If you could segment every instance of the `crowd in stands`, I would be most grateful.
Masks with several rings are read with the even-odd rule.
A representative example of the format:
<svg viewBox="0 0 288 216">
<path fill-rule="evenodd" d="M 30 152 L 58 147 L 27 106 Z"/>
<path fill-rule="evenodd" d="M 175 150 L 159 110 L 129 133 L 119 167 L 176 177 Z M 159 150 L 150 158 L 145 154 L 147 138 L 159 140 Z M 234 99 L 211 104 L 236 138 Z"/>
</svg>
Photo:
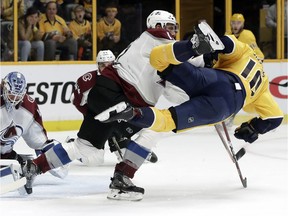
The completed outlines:
<svg viewBox="0 0 288 216">
<path fill-rule="evenodd" d="M 67 60 L 92 60 L 93 47 L 92 36 L 92 11 L 92 0 L 16 0 L 18 8 L 18 61 L 44 61 Z M 116 57 L 132 41 L 141 34 L 142 30 L 136 28 L 141 25 L 141 19 L 137 19 L 137 6 L 133 5 L 122 5 L 119 7 L 117 0 L 97 0 L 97 11 L 95 17 L 96 27 L 97 48 L 96 52 L 103 50 L 111 50 Z M 13 25 L 14 15 L 13 11 L 14 4 L 14 0 L 1 0 L 1 50 L 0 61 L 14 61 L 14 37 Z M 266 26 L 270 28 L 276 29 L 276 3 L 268 9 L 268 13 L 266 19 Z M 287 57 L 287 0 L 285 0 L 285 57 Z M 272 51 L 264 58 L 276 58 L 276 37 L 275 37 Z M 272 34 L 276 36 L 276 30 Z M 124 25 L 129 22 L 129 26 Z"/>
<path fill-rule="evenodd" d="M 67 60 L 92 60 L 92 0 L 17 0 L 18 10 L 18 61 L 44 61 Z M 114 17 L 117 15 L 117 5 L 107 7 L 105 17 L 101 17 L 96 27 L 100 29 L 97 32 L 98 44 L 99 48 L 115 50 L 115 54 L 119 54 L 120 50 L 114 49 L 115 44 L 119 43 L 120 39 L 121 26 L 121 22 Z M 1 61 L 13 61 L 14 53 L 14 33 L 13 29 L 14 11 L 14 1 L 8 0 L 1 0 Z"/>
</svg>

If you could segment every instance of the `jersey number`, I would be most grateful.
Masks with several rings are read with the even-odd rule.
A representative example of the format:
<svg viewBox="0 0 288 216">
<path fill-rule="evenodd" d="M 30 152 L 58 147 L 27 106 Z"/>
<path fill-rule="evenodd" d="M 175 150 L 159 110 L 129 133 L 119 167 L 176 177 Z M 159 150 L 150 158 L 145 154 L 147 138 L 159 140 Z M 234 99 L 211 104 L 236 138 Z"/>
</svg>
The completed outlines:
<svg viewBox="0 0 288 216">
<path fill-rule="evenodd" d="M 254 96 L 255 94 L 255 93 L 262 82 L 261 71 L 259 70 L 258 69 L 252 78 L 249 82 L 251 91 L 251 96 Z M 255 72 L 254 71 L 253 69 L 256 63 L 256 62 L 251 59 L 250 60 L 249 62 L 241 73 L 241 76 L 246 79 L 248 79 L 247 78 L 251 72 Z"/>
</svg>

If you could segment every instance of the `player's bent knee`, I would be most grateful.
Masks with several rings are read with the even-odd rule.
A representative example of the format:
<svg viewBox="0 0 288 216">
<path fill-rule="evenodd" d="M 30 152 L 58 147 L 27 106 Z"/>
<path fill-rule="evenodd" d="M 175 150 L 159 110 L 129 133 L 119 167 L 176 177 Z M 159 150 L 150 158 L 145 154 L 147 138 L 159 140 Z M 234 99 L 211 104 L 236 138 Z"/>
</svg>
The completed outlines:
<svg viewBox="0 0 288 216">
<path fill-rule="evenodd" d="M 88 141 L 78 138 L 76 140 L 75 138 L 74 144 L 77 154 L 77 159 L 78 159 L 84 164 L 87 166 L 96 166 L 100 165 L 104 163 L 104 152 L 106 152 L 102 149 L 98 149 L 95 147 Z"/>
</svg>

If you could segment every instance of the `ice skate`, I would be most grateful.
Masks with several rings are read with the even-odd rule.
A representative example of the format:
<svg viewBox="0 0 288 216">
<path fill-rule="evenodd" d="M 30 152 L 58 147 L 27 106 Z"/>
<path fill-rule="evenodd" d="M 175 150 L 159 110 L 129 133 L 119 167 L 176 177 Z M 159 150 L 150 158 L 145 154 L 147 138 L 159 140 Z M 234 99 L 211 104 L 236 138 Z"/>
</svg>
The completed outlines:
<svg viewBox="0 0 288 216">
<path fill-rule="evenodd" d="M 34 183 L 35 178 L 39 173 L 40 175 L 40 171 L 36 164 L 30 159 L 25 162 L 24 163 L 22 167 L 22 173 L 23 177 L 25 177 L 27 181 L 25 186 L 24 187 L 27 193 L 27 194 L 31 194 L 33 192 L 32 187 L 33 181 Z"/>
<path fill-rule="evenodd" d="M 99 114 L 94 117 L 95 119 L 105 123 L 111 122 L 119 120 L 120 121 L 128 121 L 132 119 L 135 116 L 134 109 L 132 106 L 125 102 L 121 102 L 115 105 L 116 106 L 111 107 L 108 109 Z"/>
<path fill-rule="evenodd" d="M 111 180 L 112 181 L 109 186 L 110 190 L 107 197 L 108 199 L 119 200 L 138 201 L 142 200 L 143 198 L 144 193 L 144 189 L 140 187 L 135 186 L 129 178 L 121 173 L 116 172 L 115 171 L 113 179 L 112 177 Z"/>
<path fill-rule="evenodd" d="M 191 39 L 192 45 L 193 50 L 199 55 L 207 53 L 213 52 L 216 50 L 223 50 L 225 47 L 223 43 L 222 43 L 220 39 L 207 23 L 204 21 L 202 21 L 202 22 L 197 25 L 199 26 L 195 26 L 195 33 Z"/>
</svg>

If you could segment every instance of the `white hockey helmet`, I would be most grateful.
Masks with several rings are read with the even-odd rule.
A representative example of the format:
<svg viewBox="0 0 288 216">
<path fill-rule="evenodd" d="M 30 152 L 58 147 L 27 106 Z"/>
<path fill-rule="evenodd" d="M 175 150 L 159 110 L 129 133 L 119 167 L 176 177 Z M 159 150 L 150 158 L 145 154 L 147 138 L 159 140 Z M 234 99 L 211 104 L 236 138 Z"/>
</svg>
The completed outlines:
<svg viewBox="0 0 288 216">
<path fill-rule="evenodd" d="M 19 72 L 11 72 L 5 76 L 2 82 L 3 88 L 3 96 L 7 110 L 9 111 L 19 103 L 21 102 L 24 97 L 26 93 L 26 87 L 27 85 L 26 80 L 23 74 Z"/>
<path fill-rule="evenodd" d="M 159 24 L 160 24 L 163 29 L 165 27 L 167 23 L 174 24 L 176 27 L 177 25 L 176 19 L 173 14 L 163 10 L 154 10 L 147 18 L 146 22 L 147 28 L 156 28 L 156 25 Z"/>
<path fill-rule="evenodd" d="M 98 52 L 97 57 L 97 63 L 111 62 L 115 61 L 115 57 L 113 53 L 111 52 L 113 51 L 107 50 L 102 50 Z"/>
</svg>

